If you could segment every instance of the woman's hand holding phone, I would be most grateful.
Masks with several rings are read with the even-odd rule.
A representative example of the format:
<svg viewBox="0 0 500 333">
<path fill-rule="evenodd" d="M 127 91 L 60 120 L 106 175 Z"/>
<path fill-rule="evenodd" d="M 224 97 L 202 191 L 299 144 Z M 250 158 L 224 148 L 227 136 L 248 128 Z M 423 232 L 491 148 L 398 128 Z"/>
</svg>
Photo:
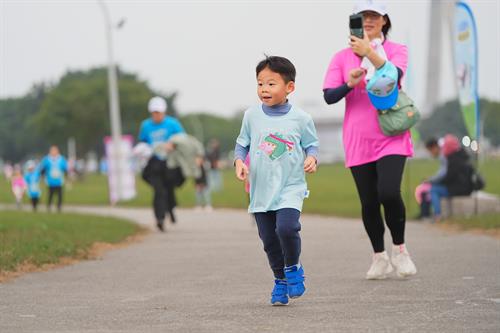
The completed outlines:
<svg viewBox="0 0 500 333">
<path fill-rule="evenodd" d="M 353 35 L 350 36 L 350 40 L 349 44 L 351 48 L 355 54 L 361 57 L 365 57 L 369 55 L 372 50 L 368 36 L 367 37 L 366 33 L 363 39 L 357 37 Z"/>
</svg>

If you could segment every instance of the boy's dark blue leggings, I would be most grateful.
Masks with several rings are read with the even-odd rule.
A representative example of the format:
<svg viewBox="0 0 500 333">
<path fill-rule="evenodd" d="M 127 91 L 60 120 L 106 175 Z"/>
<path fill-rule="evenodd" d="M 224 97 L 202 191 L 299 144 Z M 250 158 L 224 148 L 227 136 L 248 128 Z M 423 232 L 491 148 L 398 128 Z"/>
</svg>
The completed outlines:
<svg viewBox="0 0 500 333">
<path fill-rule="evenodd" d="M 285 278 L 284 271 L 284 267 L 298 264 L 301 250 L 301 241 L 299 233 L 301 226 L 299 221 L 300 215 L 300 211 L 292 208 L 284 208 L 276 211 L 272 211 L 254 214 L 259 234 L 264 246 L 264 250 L 267 254 L 271 269 L 272 269 L 276 278 L 281 279 Z"/>
</svg>

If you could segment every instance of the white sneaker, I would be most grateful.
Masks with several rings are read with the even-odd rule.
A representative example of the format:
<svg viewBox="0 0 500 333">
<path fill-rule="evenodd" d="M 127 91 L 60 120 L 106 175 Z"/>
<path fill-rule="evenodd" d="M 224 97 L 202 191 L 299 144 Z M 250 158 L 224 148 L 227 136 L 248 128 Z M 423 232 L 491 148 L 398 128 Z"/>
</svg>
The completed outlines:
<svg viewBox="0 0 500 333">
<path fill-rule="evenodd" d="M 213 207 L 211 205 L 207 205 L 204 207 L 204 211 L 207 212 L 213 212 Z"/>
<path fill-rule="evenodd" d="M 393 245 L 392 252 L 391 260 L 393 265 L 395 266 L 397 275 L 401 277 L 405 277 L 417 274 L 417 269 L 410 256 L 406 248 L 405 243 L 400 245 Z"/>
<path fill-rule="evenodd" d="M 375 253 L 373 256 L 373 260 L 371 266 L 366 275 L 366 279 L 385 279 L 389 273 L 393 272 L 393 268 L 390 262 L 389 256 L 387 255 L 386 251 L 379 253 Z"/>
</svg>

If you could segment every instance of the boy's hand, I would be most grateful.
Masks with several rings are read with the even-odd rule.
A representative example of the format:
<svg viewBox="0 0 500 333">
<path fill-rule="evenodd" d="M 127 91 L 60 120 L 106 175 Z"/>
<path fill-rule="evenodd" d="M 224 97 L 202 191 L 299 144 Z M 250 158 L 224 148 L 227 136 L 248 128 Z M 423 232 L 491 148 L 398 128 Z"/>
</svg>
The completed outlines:
<svg viewBox="0 0 500 333">
<path fill-rule="evenodd" d="M 315 157 L 311 156 L 307 156 L 307 157 L 304 162 L 304 171 L 307 173 L 312 173 L 316 172 L 317 168 L 317 161 Z"/>
<path fill-rule="evenodd" d="M 235 162 L 235 170 L 236 176 L 239 180 L 243 181 L 246 180 L 249 172 L 248 168 L 241 159 L 237 159 Z"/>
</svg>

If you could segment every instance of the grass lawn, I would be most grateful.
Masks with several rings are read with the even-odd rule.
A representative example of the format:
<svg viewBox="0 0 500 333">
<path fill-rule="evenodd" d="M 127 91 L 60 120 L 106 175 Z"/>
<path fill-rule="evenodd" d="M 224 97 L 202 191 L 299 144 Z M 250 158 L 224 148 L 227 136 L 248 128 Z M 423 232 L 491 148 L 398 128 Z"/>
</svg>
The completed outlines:
<svg viewBox="0 0 500 333">
<path fill-rule="evenodd" d="M 348 217 L 360 217 L 360 205 L 354 183 L 349 170 L 344 168 L 343 164 L 338 163 L 329 165 L 321 165 L 317 173 L 312 175 L 308 175 L 308 181 L 310 192 L 310 198 L 304 201 L 304 213 L 310 213 Z M 65 192 L 65 203 L 74 204 L 103 205 L 108 203 L 106 178 L 101 175 L 89 175 L 86 179 L 66 187 Z M 438 162 L 434 160 L 409 160 L 405 172 L 402 185 L 402 193 L 407 209 L 407 216 L 410 218 L 417 215 L 418 207 L 414 197 L 414 188 L 424 179 L 435 173 L 438 168 Z M 236 180 L 233 170 L 229 169 L 223 172 L 224 184 L 224 190 L 213 194 L 213 206 L 218 207 L 224 207 L 245 209 L 247 205 L 247 197 L 243 190 L 243 184 Z M 500 195 L 500 160 L 487 160 L 481 164 L 480 171 L 486 180 L 486 186 L 485 191 Z M 121 203 L 122 206 L 150 206 L 152 199 L 151 189 L 138 176 L 137 183 L 138 197 L 128 202 Z M 184 186 L 176 192 L 180 207 L 189 207 L 194 205 L 194 188 L 192 180 L 188 180 Z M 15 202 L 3 178 L 0 182 L 0 202 Z"/>
<path fill-rule="evenodd" d="M 473 229 L 478 228 L 487 230 L 500 229 L 500 214 L 496 214 L 492 213 L 493 214 L 480 214 L 479 218 L 474 216 L 468 217 L 453 217 L 446 221 L 447 223 L 451 223 L 456 225 L 464 229 Z"/>
<path fill-rule="evenodd" d="M 141 228 L 134 223 L 124 220 L 115 218 L 65 213 L 57 214 L 23 212 L 25 211 L 0 211 L 0 272 L 11 271 L 21 264 L 32 264 L 38 266 L 50 263 L 57 263 L 61 257 L 69 257 L 84 258 L 92 244 L 96 242 L 117 243 L 138 232 Z"/>
</svg>

